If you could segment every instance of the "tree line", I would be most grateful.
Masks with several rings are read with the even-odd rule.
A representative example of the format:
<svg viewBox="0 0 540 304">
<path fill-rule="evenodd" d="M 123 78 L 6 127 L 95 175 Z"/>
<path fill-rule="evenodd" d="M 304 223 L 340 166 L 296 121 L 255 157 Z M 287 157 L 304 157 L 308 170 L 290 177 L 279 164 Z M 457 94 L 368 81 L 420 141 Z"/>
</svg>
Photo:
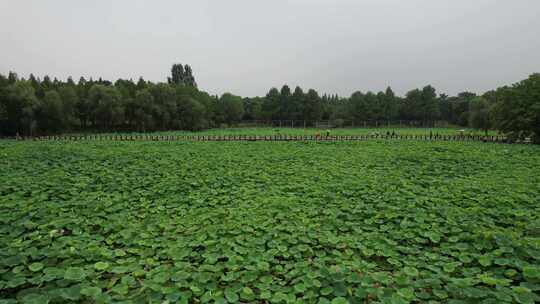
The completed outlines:
<svg viewBox="0 0 540 304">
<path fill-rule="evenodd" d="M 482 130 L 497 129 L 514 138 L 531 137 L 536 141 L 540 141 L 540 74 L 533 74 L 523 81 L 478 95 L 469 91 L 452 96 L 437 93 L 431 85 L 411 90 L 402 97 L 396 95 L 390 87 L 380 92 L 355 92 L 348 97 L 320 94 L 314 89 L 304 90 L 298 86 L 293 90 L 285 84 L 280 89 L 272 87 L 264 97 L 242 97 L 228 93 L 219 96 L 211 95 L 198 88 L 190 65 L 174 64 L 167 82 L 153 83 L 139 77 L 138 81 L 119 79 L 114 82 L 101 79 L 95 80 L 81 77 L 76 83 L 70 76 L 65 82 L 45 76 L 40 79 L 31 74 L 28 79 L 20 78 L 12 71 L 6 76 L 0 74 L 0 135 L 37 135 L 70 132 L 135 131 L 142 132 L 162 130 L 197 130 L 234 125 L 247 120 L 303 120 L 309 126 L 318 120 L 331 120 L 337 123 L 347 121 L 358 124 L 367 121 L 394 121 L 398 120 L 415 121 L 421 124 L 437 121 L 445 121 L 453 125 L 469 127 Z"/>
</svg>

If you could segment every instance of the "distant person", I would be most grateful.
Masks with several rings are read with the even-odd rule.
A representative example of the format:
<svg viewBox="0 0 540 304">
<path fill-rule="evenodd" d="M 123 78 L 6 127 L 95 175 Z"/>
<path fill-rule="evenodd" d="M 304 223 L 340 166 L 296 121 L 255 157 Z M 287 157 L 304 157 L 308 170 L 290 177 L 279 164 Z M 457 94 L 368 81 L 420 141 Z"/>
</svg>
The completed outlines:
<svg viewBox="0 0 540 304">
<path fill-rule="evenodd" d="M 329 137 L 330 135 L 330 131 L 328 128 L 326 131 L 326 136 Z"/>
</svg>

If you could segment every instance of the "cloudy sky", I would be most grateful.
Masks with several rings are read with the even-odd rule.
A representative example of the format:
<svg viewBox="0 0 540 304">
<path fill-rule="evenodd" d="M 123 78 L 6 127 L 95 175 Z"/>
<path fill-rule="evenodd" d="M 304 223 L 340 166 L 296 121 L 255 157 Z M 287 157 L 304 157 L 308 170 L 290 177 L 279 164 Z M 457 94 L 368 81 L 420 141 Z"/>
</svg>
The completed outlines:
<svg viewBox="0 0 540 304">
<path fill-rule="evenodd" d="M 390 84 L 399 95 L 415 87 L 432 84 L 441 92 L 452 94 L 465 90 L 481 92 L 520 80 L 535 72 L 540 72 L 540 0 L 395 0 L 199 0 L 195 1 L 75 0 L 0 0 L 0 73 L 5 74 L 12 69 L 25 78 L 30 73 L 40 76 L 47 75 L 64 79 L 71 74 L 77 80 L 80 76 L 109 79 L 142 77 L 154 81 L 165 81 L 173 62 L 190 63 L 201 88 L 211 93 L 220 94 L 227 91 L 244 96 L 264 95 L 270 87 L 285 84 L 348 96 L 354 91 L 382 90 Z"/>
</svg>

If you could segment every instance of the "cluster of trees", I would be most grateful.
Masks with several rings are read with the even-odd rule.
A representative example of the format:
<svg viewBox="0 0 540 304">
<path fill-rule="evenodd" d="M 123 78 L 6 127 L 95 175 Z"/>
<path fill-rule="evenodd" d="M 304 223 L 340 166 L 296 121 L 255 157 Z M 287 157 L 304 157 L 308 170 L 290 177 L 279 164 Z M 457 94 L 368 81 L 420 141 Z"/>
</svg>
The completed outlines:
<svg viewBox="0 0 540 304">
<path fill-rule="evenodd" d="M 228 93 L 219 96 L 213 96 L 198 89 L 192 69 L 189 65 L 173 64 L 167 83 L 152 83 L 141 78 L 137 81 L 121 79 L 114 82 L 81 78 L 76 82 L 69 78 L 65 82 L 45 76 L 42 80 L 31 75 L 26 79 L 20 78 L 11 71 L 7 77 L 0 74 L 0 134 L 5 135 L 31 135 L 57 133 L 71 131 L 106 131 L 121 130 L 144 131 L 167 130 L 197 130 L 236 124 L 244 120 L 304 120 L 308 126 L 319 120 L 347 121 L 357 125 L 367 121 L 414 121 L 421 125 L 427 125 L 435 121 L 445 121 L 453 125 L 466 126 L 484 130 L 498 129 L 515 137 L 531 137 L 540 141 L 540 74 L 533 74 L 529 78 L 511 86 L 506 86 L 480 95 L 464 92 L 452 97 L 442 94 L 438 95 L 432 86 L 411 90 L 404 97 L 396 96 L 390 87 L 381 92 L 355 92 L 349 97 L 345 98 L 334 95 L 321 95 L 313 89 L 305 91 L 298 87 L 293 90 L 285 84 L 280 90 L 273 88 L 263 97 L 245 98 Z"/>
<path fill-rule="evenodd" d="M 197 87 L 197 85 L 194 78 L 192 70 L 190 66 L 186 64 L 185 67 L 181 64 L 173 64 L 173 65 L 171 69 L 171 77 L 168 77 L 168 84 L 185 85 L 195 87 Z"/>
<path fill-rule="evenodd" d="M 296 119 L 314 121 L 318 120 L 349 121 L 355 126 L 367 121 L 389 122 L 404 121 L 413 122 L 419 125 L 429 125 L 436 121 L 443 121 L 453 125 L 475 128 L 486 132 L 490 129 L 497 129 L 515 138 L 531 137 L 536 141 L 540 141 L 540 74 L 532 74 L 529 78 L 511 86 L 505 86 L 479 95 L 469 92 L 463 92 L 451 97 L 445 94 L 438 95 L 435 88 L 429 85 L 422 88 L 409 91 L 404 97 L 396 96 L 390 87 L 380 92 L 354 92 L 349 98 L 341 98 L 336 95 L 319 97 L 317 91 L 309 90 L 306 94 L 297 86 L 293 94 L 286 84 L 279 90 L 273 87 L 264 98 L 245 98 L 246 119 L 287 120 Z"/>
<path fill-rule="evenodd" d="M 70 77 L 65 82 L 45 76 L 42 80 L 31 75 L 26 79 L 21 79 L 11 71 L 7 77 L 0 75 L 0 135 L 28 135 L 47 134 L 74 131 L 103 131 L 120 130 L 147 131 L 181 129 L 188 130 L 198 130 L 222 124 L 233 124 L 241 120 L 243 113 L 243 98 L 229 94 L 224 94 L 219 98 L 198 90 L 190 66 L 173 65 L 172 76 L 167 83 L 152 83 L 141 78 L 137 81 L 120 79 L 113 83 L 109 81 L 80 78 L 77 83 Z"/>
<path fill-rule="evenodd" d="M 382 123 L 389 121 L 414 121 L 420 125 L 424 125 L 439 120 L 443 120 L 458 125 L 468 125 L 468 119 L 463 121 L 453 118 L 468 115 L 468 107 L 462 108 L 461 104 L 467 104 L 470 100 L 463 97 L 476 96 L 472 93 L 462 93 L 457 97 L 449 98 L 445 95 L 437 96 L 435 88 L 428 86 L 421 89 L 415 89 L 408 92 L 405 97 L 396 96 L 389 86 L 385 91 L 375 93 L 370 91 L 365 93 L 359 91 L 355 92 L 348 98 L 342 98 L 336 95 L 326 95 L 320 96 L 315 90 L 311 89 L 305 94 L 300 87 L 296 87 L 292 94 L 289 86 L 285 85 L 279 90 L 273 87 L 265 97 L 244 98 L 246 113 L 244 119 L 265 120 L 302 120 L 315 121 L 320 120 L 347 121 L 359 124 L 368 121 L 378 121 Z M 462 109 L 466 114 L 462 113 Z"/>
</svg>

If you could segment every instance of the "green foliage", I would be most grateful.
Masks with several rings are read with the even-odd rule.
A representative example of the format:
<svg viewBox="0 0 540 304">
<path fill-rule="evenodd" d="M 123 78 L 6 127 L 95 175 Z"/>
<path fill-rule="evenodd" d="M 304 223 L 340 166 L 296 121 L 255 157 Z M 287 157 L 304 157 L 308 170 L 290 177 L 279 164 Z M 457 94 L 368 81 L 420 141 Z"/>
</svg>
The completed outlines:
<svg viewBox="0 0 540 304">
<path fill-rule="evenodd" d="M 130 121 L 134 122 L 137 126 L 137 130 L 140 131 L 152 130 L 155 126 L 155 123 L 153 115 L 156 111 L 155 110 L 154 98 L 148 89 L 142 89 L 136 92 L 134 100 L 126 104 L 126 118 Z"/>
<path fill-rule="evenodd" d="M 89 297 L 95 299 L 101 295 L 102 294 L 102 290 L 98 287 L 85 287 L 81 289 L 81 294 Z"/>
<path fill-rule="evenodd" d="M 184 85 L 193 87 L 197 87 L 194 76 L 193 77 L 193 72 L 190 66 L 186 64 L 184 67 L 182 64 L 173 64 L 171 70 L 171 76 L 168 80 L 169 84 L 180 85 Z"/>
<path fill-rule="evenodd" d="M 490 108 L 486 100 L 482 97 L 475 97 L 471 102 L 469 114 L 469 125 L 474 128 L 482 130 L 486 132 L 491 128 L 490 113 Z"/>
<path fill-rule="evenodd" d="M 79 98 L 76 92 L 75 88 L 75 84 L 69 84 L 71 85 L 62 87 L 57 91 L 60 95 L 62 103 L 62 111 L 61 115 L 62 119 L 62 123 L 65 128 L 68 128 L 76 124 L 76 106 L 79 102 Z"/>
<path fill-rule="evenodd" d="M 237 293 L 234 290 L 230 289 L 226 289 L 225 292 L 225 296 L 229 303 L 236 303 L 239 301 L 239 297 Z"/>
<path fill-rule="evenodd" d="M 437 96 L 435 88 L 430 85 L 407 92 L 404 98 L 396 96 L 391 88 L 378 92 L 354 92 L 349 98 L 342 98 L 335 94 L 320 94 L 312 88 L 306 92 L 297 86 L 292 93 L 288 85 L 283 85 L 280 90 L 273 88 L 263 97 L 244 98 L 228 93 L 218 97 L 199 90 L 190 65 L 173 64 L 168 83 L 153 83 L 140 78 L 136 83 L 132 80 L 119 79 L 114 82 L 102 79 L 94 80 L 81 77 L 77 84 L 70 77 L 64 82 L 45 76 L 42 81 L 31 74 L 28 81 L 20 79 L 11 71 L 7 77 L 0 75 L 0 135 L 37 135 L 78 131 L 86 132 L 99 131 L 103 132 L 132 131 L 141 132 L 171 130 L 186 130 L 195 131 L 255 120 L 266 124 L 270 123 L 298 127 L 311 127 L 321 120 L 331 120 L 333 126 L 376 126 L 387 125 L 392 122 L 414 127 L 434 126 L 436 121 L 444 121 L 453 125 L 474 127 L 487 133 L 489 129 L 496 128 L 515 140 L 529 137 L 536 142 L 540 142 L 539 73 L 512 86 L 486 92 L 481 96 L 466 91 L 450 97 L 443 94 Z"/>
<path fill-rule="evenodd" d="M 466 302 L 535 303 L 540 286 L 538 198 L 540 194 L 539 147 L 440 142 L 243 142 L 28 142 L 0 141 L 0 204 L 3 212 L 0 223 L 0 299 L 17 303 L 106 303 L 119 302 L 148 303 L 257 303 L 266 302 L 289 303 L 393 303 Z"/>
<path fill-rule="evenodd" d="M 409 276 L 414 277 L 418 276 L 419 273 L 417 269 L 413 267 L 405 267 L 403 270 L 405 274 L 407 274 Z"/>
<path fill-rule="evenodd" d="M 311 88 L 304 97 L 302 106 L 303 110 L 303 117 L 309 121 L 313 121 L 320 120 L 322 116 L 322 104 L 321 99 L 316 91 Z"/>
<path fill-rule="evenodd" d="M 85 273 L 83 269 L 79 267 L 70 267 L 65 270 L 64 278 L 67 280 L 78 281 L 82 281 L 85 277 Z"/>
<path fill-rule="evenodd" d="M 280 103 L 280 93 L 277 88 L 271 88 L 268 93 L 267 93 L 263 102 L 262 107 L 263 115 L 265 119 L 279 119 L 279 115 L 278 111 Z"/>
<path fill-rule="evenodd" d="M 349 302 L 350 301 L 346 301 L 348 300 L 342 297 L 336 297 L 338 298 L 334 298 L 331 302 L 331 304 L 348 304 Z"/>
<path fill-rule="evenodd" d="M 36 262 L 37 263 L 32 263 L 29 267 L 29 268 L 31 271 L 36 272 L 42 270 L 44 266 L 42 263 Z"/>
<path fill-rule="evenodd" d="M 37 122 L 40 105 L 40 101 L 36 98 L 34 89 L 29 81 L 18 81 L 15 77 L 10 75 L 8 85 L 2 89 L 0 96 L 0 103 L 3 104 L 2 110 L 4 118 L 2 132 L 10 132 L 14 133 L 19 132 L 22 134 L 34 134 L 37 129 Z"/>
<path fill-rule="evenodd" d="M 169 83 L 175 84 L 177 85 L 184 84 L 184 69 L 182 64 L 173 64 L 172 68 L 171 69 L 171 78 L 169 78 Z"/>
<path fill-rule="evenodd" d="M 110 267 L 109 263 L 105 262 L 97 262 L 94 266 L 96 270 L 101 270 L 99 271 L 105 270 Z"/>
<path fill-rule="evenodd" d="M 53 90 L 45 92 L 38 118 L 38 123 L 40 128 L 46 130 L 50 130 L 56 132 L 63 129 L 63 125 L 64 121 L 63 115 L 64 111 L 63 107 L 62 100 L 58 92 Z"/>
<path fill-rule="evenodd" d="M 198 90 L 190 66 L 173 67 L 173 73 L 181 72 L 181 83 L 153 84 L 141 78 L 136 84 L 130 80 L 117 79 L 114 84 L 101 78 L 97 81 L 81 78 L 77 84 L 70 78 L 64 83 L 57 80 L 52 81 L 47 75 L 41 80 L 30 74 L 29 81 L 19 80 L 15 73 L 10 73 L 9 79 L 0 74 L 0 134 L 5 135 L 29 135 L 59 133 L 75 129 L 104 130 L 129 129 L 137 131 L 152 131 L 162 129 L 176 129 L 197 130 L 210 127 L 209 118 L 213 116 L 212 99 L 209 95 Z"/>
<path fill-rule="evenodd" d="M 242 98 L 238 96 L 233 95 L 229 93 L 224 93 L 220 98 L 219 103 L 220 101 L 220 106 L 223 112 L 224 121 L 228 124 L 233 124 L 239 122 L 243 116 L 244 112 L 244 107 Z"/>
<path fill-rule="evenodd" d="M 384 94 L 380 95 L 381 111 L 381 118 L 388 120 L 394 119 L 397 117 L 398 111 L 398 100 L 395 95 L 393 91 L 390 87 L 388 87 L 385 92 Z"/>
<path fill-rule="evenodd" d="M 264 99 L 260 97 L 257 97 L 253 98 L 244 98 L 243 102 L 244 104 L 244 118 L 248 120 L 259 120 L 264 119 L 262 111 L 262 106 Z"/>
<path fill-rule="evenodd" d="M 117 90 L 113 87 L 97 84 L 92 86 L 88 93 L 88 98 L 92 108 L 92 112 L 90 114 L 90 119 L 94 124 L 98 124 L 103 128 L 108 129 L 123 120 L 124 114 L 121 102 L 121 97 Z"/>
<path fill-rule="evenodd" d="M 511 87 L 504 87 L 497 90 L 495 94 L 496 102 L 493 109 L 494 120 L 496 127 L 505 132 L 512 134 L 515 138 L 522 137 L 531 136 L 535 142 L 540 143 L 540 74 L 533 74 L 527 79 L 515 84 Z"/>
<path fill-rule="evenodd" d="M 412 90 L 407 93 L 404 102 L 405 106 L 402 110 L 404 116 L 408 119 L 418 120 L 423 121 L 432 121 L 438 118 L 440 113 L 440 106 L 437 99 L 436 90 L 432 86 L 428 85 L 421 90 L 419 89 Z"/>
<path fill-rule="evenodd" d="M 179 128 L 194 131 L 204 129 L 208 127 L 208 123 L 205 118 L 206 116 L 206 109 L 204 105 L 195 99 L 189 96 L 185 96 L 180 98 L 178 103 L 179 119 L 180 123 Z"/>
<path fill-rule="evenodd" d="M 363 121 L 368 120 L 371 116 L 373 111 L 373 107 L 368 100 L 368 97 L 360 92 L 356 92 L 351 95 L 349 102 L 349 111 L 353 116 L 355 121 Z M 370 91 L 368 94 L 372 94 Z"/>
</svg>

